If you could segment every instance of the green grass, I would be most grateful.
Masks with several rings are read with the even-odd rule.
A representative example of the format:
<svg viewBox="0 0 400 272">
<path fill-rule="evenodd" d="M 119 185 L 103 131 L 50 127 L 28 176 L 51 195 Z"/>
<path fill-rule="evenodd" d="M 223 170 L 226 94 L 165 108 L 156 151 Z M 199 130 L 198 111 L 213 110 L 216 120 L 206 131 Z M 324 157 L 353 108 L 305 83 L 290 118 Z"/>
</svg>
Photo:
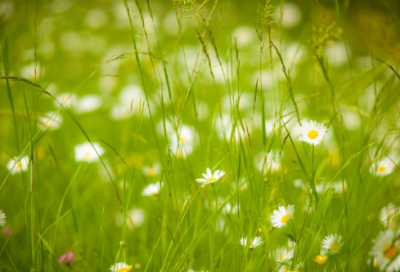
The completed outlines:
<svg viewBox="0 0 400 272">
<path fill-rule="evenodd" d="M 0 209 L 6 214 L 6 224 L 0 227 L 0 271 L 109 271 L 112 265 L 121 261 L 133 266 L 131 271 L 359 271 L 400 271 L 400 267 L 386 268 L 378 257 L 378 267 L 374 267 L 371 252 L 380 233 L 395 231 L 393 238 L 386 245 L 397 248 L 388 260 L 388 267 L 400 262 L 398 228 L 399 200 L 399 103 L 398 2 L 394 0 L 368 1 L 233 1 L 157 0 L 85 1 L 28 1 L 0 1 L 0 86 Z M 321 142 L 315 146 L 300 140 L 300 127 L 306 128 L 309 121 L 316 121 L 328 130 Z M 320 265 L 314 259 L 323 253 L 323 239 L 330 234 L 341 235 L 342 243 L 338 254 L 326 253 L 327 261 Z M 278 206 L 294 205 L 294 213 L 282 228 L 274 227 L 271 218 Z M 208 168 L 226 172 L 219 180 L 203 187 L 197 181 Z M 83 153 L 84 161 L 77 160 L 75 147 L 87 141 L 91 149 Z M 144 188 L 151 184 L 162 185 L 160 192 L 151 196 L 143 195 Z M 239 243 L 243 237 L 248 246 L 255 237 L 261 237 L 263 243 L 253 249 Z M 392 203 L 395 213 L 382 221 L 381 212 Z M 66 251 L 75 254 L 72 263 L 57 261 Z M 376 174 L 383 161 L 386 167 L 387 175 Z M 293 254 L 289 259 L 279 260 L 281 253 L 287 254 L 291 249 Z M 12 158 L 16 162 L 12 170 L 7 166 Z M 23 170 L 18 170 L 18 162 L 25 164 Z M 382 256 L 390 251 L 380 250 Z"/>
</svg>

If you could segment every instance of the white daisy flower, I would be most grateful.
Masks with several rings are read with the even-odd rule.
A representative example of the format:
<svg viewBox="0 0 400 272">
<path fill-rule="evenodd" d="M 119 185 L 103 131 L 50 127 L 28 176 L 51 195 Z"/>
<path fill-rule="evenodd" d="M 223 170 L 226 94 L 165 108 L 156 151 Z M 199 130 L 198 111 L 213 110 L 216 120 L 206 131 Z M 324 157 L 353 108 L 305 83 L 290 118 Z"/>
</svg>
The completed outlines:
<svg viewBox="0 0 400 272">
<path fill-rule="evenodd" d="M 113 272 L 121 272 L 130 271 L 132 269 L 132 265 L 129 266 L 129 265 L 123 262 L 120 262 L 116 263 L 117 264 L 111 266 L 110 270 Z"/>
<path fill-rule="evenodd" d="M 152 166 L 143 166 L 142 169 L 143 173 L 148 176 L 153 177 L 159 174 L 161 169 L 161 165 L 159 163 L 155 162 Z"/>
<path fill-rule="evenodd" d="M 170 137 L 171 143 L 171 150 L 176 153 L 176 156 L 181 157 L 183 157 L 189 155 L 193 152 L 194 146 L 196 142 L 195 139 L 195 131 L 193 127 L 185 125 L 184 125 L 179 129 L 178 130 L 178 135 L 174 134 Z"/>
<path fill-rule="evenodd" d="M 53 102 L 56 107 L 58 107 L 60 106 L 58 102 L 62 103 L 64 107 L 68 108 L 75 104 L 76 100 L 77 99 L 75 94 L 71 93 L 64 93 L 57 95 L 56 99 L 58 100 Z"/>
<path fill-rule="evenodd" d="M 19 173 L 22 171 L 26 171 L 28 168 L 29 161 L 28 156 L 24 156 L 19 162 L 16 162 L 16 160 L 12 159 L 8 162 L 7 167 L 8 170 L 12 172 L 11 173 L 12 175 L 18 173 Z"/>
<path fill-rule="evenodd" d="M 160 184 L 159 182 L 154 184 L 149 184 L 149 185 L 145 187 L 142 193 L 142 195 L 147 196 L 153 196 L 159 194 L 160 191 L 163 185 L 162 181 Z"/>
<path fill-rule="evenodd" d="M 274 172 L 278 171 L 281 167 L 278 156 L 274 153 L 272 151 L 267 154 L 268 155 L 261 154 L 255 157 L 254 162 L 257 167 L 258 170 L 264 173 L 268 173 L 269 171 Z"/>
<path fill-rule="evenodd" d="M 253 249 L 258 246 L 262 244 L 263 243 L 262 238 L 257 236 L 257 237 L 254 238 L 253 241 L 252 240 L 249 246 L 249 249 Z M 247 237 L 245 238 L 241 238 L 240 242 L 242 246 L 247 246 Z"/>
<path fill-rule="evenodd" d="M 279 248 L 276 252 L 276 261 L 280 263 L 287 261 L 292 259 L 294 255 L 294 249 L 290 250 L 288 250 L 285 248 Z"/>
<path fill-rule="evenodd" d="M 395 165 L 390 159 L 385 157 L 376 163 L 371 166 L 370 171 L 373 174 L 380 176 L 384 176 L 389 174 L 392 173 L 393 169 L 394 169 Z"/>
<path fill-rule="evenodd" d="M 61 115 L 59 113 L 55 112 L 48 112 L 43 116 L 39 117 L 40 122 L 42 123 L 41 125 L 45 128 L 49 128 L 49 130 L 54 130 L 58 129 L 61 125 L 63 121 L 63 119 Z"/>
<path fill-rule="evenodd" d="M 327 130 L 324 125 L 320 124 L 319 124 L 315 121 L 312 121 L 308 122 L 303 122 L 303 124 L 301 128 L 300 129 L 300 134 L 301 134 L 299 138 L 300 141 L 304 141 L 315 146 L 319 144 L 323 139 L 325 135 L 327 132 Z"/>
<path fill-rule="evenodd" d="M 74 150 L 75 152 L 75 159 L 77 162 L 82 161 L 91 162 L 95 161 L 99 158 L 98 157 L 95 151 L 92 146 L 89 142 L 88 142 L 83 143 L 83 144 L 75 146 Z M 100 156 L 104 153 L 104 149 L 97 143 L 93 143 L 94 148 L 95 148 Z"/>
<path fill-rule="evenodd" d="M 342 236 L 336 234 L 334 235 L 332 234 L 325 237 L 322 243 L 323 243 L 322 247 L 326 249 L 328 249 L 328 253 L 331 254 L 335 254 L 339 252 L 341 247 L 343 243 L 341 242 L 342 238 Z"/>
<path fill-rule="evenodd" d="M 208 167 L 205 174 L 203 174 L 201 175 L 205 178 L 197 179 L 195 180 L 201 183 L 203 183 L 203 187 L 208 184 L 211 184 L 217 182 L 225 173 L 225 172 L 221 170 L 216 170 L 213 175 L 211 171 Z"/>
<path fill-rule="evenodd" d="M 376 239 L 374 239 L 373 244 L 372 250 L 370 251 L 370 255 L 376 257 L 378 265 L 381 270 L 390 271 L 396 271 L 400 269 L 400 257 L 399 253 L 400 245 L 400 241 L 398 238 L 400 235 L 400 230 L 395 231 L 391 229 L 389 229 L 380 233 Z"/>
<path fill-rule="evenodd" d="M 278 210 L 274 210 L 273 215 L 271 215 L 270 220 L 274 227 L 276 227 L 280 228 L 283 226 L 285 226 L 289 219 L 293 216 L 294 210 L 294 206 L 292 205 L 288 205 L 286 209 L 284 206 L 279 206 L 279 212 Z"/>
<path fill-rule="evenodd" d="M 6 223 L 6 216 L 4 212 L 0 209 L 0 226 L 4 226 Z"/>
<path fill-rule="evenodd" d="M 222 213 L 227 214 L 236 214 L 238 212 L 239 208 L 239 206 L 237 204 L 231 205 L 228 201 L 223 208 L 222 211 Z"/>
<path fill-rule="evenodd" d="M 394 206 L 391 202 L 388 206 L 382 208 L 381 212 L 380 213 L 380 221 L 389 228 L 392 228 L 392 230 L 395 226 L 394 220 L 393 222 L 394 217 L 398 216 L 400 211 L 399 207 Z"/>
<path fill-rule="evenodd" d="M 76 103 L 73 104 L 73 105 L 75 112 L 80 113 L 80 114 L 85 113 L 92 112 L 96 110 L 100 107 L 102 103 L 102 99 L 98 96 L 96 95 L 86 95 L 81 98 L 77 99 Z"/>
</svg>

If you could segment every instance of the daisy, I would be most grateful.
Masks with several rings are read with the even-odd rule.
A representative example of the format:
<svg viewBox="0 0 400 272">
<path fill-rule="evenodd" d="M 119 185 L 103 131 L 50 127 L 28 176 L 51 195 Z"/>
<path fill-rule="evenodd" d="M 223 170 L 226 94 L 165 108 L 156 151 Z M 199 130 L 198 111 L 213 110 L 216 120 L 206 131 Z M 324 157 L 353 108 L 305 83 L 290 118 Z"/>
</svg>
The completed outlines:
<svg viewBox="0 0 400 272">
<path fill-rule="evenodd" d="M 208 167 L 205 174 L 203 174 L 201 175 L 205 178 L 197 179 L 195 180 L 201 183 L 203 183 L 203 187 L 208 184 L 211 184 L 217 182 L 225 173 L 225 172 L 221 170 L 216 170 L 213 175 L 211 171 Z"/>
<path fill-rule="evenodd" d="M 331 234 L 331 235 L 326 236 L 323 241 L 323 248 L 328 249 L 329 254 L 334 254 L 338 253 L 342 245 L 341 240 L 342 240 L 342 236 L 335 234 L 336 235 Z"/>
<path fill-rule="evenodd" d="M 281 167 L 278 156 L 272 152 L 269 152 L 267 155 L 261 154 L 258 156 L 256 156 L 254 161 L 259 171 L 266 173 L 270 172 L 268 171 L 274 172 L 279 171 Z"/>
<path fill-rule="evenodd" d="M 171 150 L 176 153 L 178 157 L 181 157 L 189 155 L 193 152 L 195 142 L 195 131 L 193 127 L 185 125 L 181 125 L 183 126 L 178 130 L 178 135 L 175 135 L 171 136 Z"/>
<path fill-rule="evenodd" d="M 328 256 L 324 254 L 326 253 L 322 252 L 321 251 L 321 255 L 317 255 L 313 260 L 317 263 L 321 265 L 325 263 L 328 259 Z"/>
<path fill-rule="evenodd" d="M 275 228 L 276 227 L 280 228 L 283 226 L 285 226 L 288 221 L 293 215 L 294 210 L 294 206 L 292 205 L 288 205 L 287 209 L 283 206 L 279 206 L 279 211 L 275 210 L 274 210 L 273 214 L 270 218 L 271 222 Z"/>
<path fill-rule="evenodd" d="M 399 208 L 390 203 L 388 206 L 382 208 L 381 212 L 380 213 L 380 221 L 387 226 L 389 227 L 387 228 L 392 228 L 392 230 L 395 226 L 395 224 L 393 221 L 394 217 L 395 217 L 399 215 Z"/>
<path fill-rule="evenodd" d="M 8 162 L 7 167 L 8 170 L 11 171 L 11 174 L 15 174 L 20 172 L 21 171 L 25 171 L 28 169 L 28 165 L 29 161 L 28 156 L 24 156 L 18 163 L 16 160 L 12 159 Z"/>
<path fill-rule="evenodd" d="M 250 242 L 249 249 L 253 249 L 258 246 L 262 244 L 263 243 L 262 238 L 257 236 L 258 237 L 255 237 L 251 243 Z M 241 238 L 240 242 L 242 246 L 247 246 L 247 237 L 245 238 Z"/>
<path fill-rule="evenodd" d="M 63 120 L 62 116 L 58 113 L 54 112 L 48 112 L 43 116 L 39 117 L 39 119 L 42 124 L 41 124 L 44 128 L 48 128 L 50 130 L 54 130 L 58 129 L 61 125 L 63 121 Z"/>
<path fill-rule="evenodd" d="M 222 213 L 227 214 L 236 214 L 239 209 L 239 206 L 237 204 L 231 205 L 228 201 L 223 208 L 222 211 Z"/>
<path fill-rule="evenodd" d="M 64 107 L 68 108 L 75 104 L 77 98 L 75 94 L 67 93 L 64 93 L 57 95 L 57 98 L 56 96 L 57 101 L 54 101 L 54 105 L 57 107 L 59 107 L 60 106 L 58 102 L 60 102 Z"/>
<path fill-rule="evenodd" d="M 6 217 L 5 213 L 1 210 L 0 211 L 0 226 L 4 226 L 6 223 Z"/>
<path fill-rule="evenodd" d="M 72 252 L 68 251 L 67 252 L 59 257 L 58 262 L 63 264 L 67 264 L 65 265 L 71 264 L 75 257 L 75 256 Z"/>
<path fill-rule="evenodd" d="M 143 166 L 142 169 L 143 173 L 148 176 L 153 177 L 159 174 L 161 167 L 159 163 L 155 163 L 151 166 Z"/>
<path fill-rule="evenodd" d="M 304 141 L 315 146 L 319 144 L 323 139 L 327 131 L 327 130 L 324 125 L 318 123 L 314 121 L 309 121 L 311 122 L 304 122 L 301 128 L 300 129 L 300 134 L 301 134 L 299 138 L 300 141 Z"/>
<path fill-rule="evenodd" d="M 276 252 L 276 261 L 280 263 L 285 261 L 290 260 L 293 258 L 294 254 L 294 249 L 290 250 L 288 250 L 285 248 L 279 248 Z"/>
<path fill-rule="evenodd" d="M 92 112 L 100 108 L 101 104 L 102 104 L 102 100 L 99 96 L 95 95 L 86 95 L 81 98 L 77 99 L 76 103 L 73 104 L 73 105 L 75 112 L 82 114 L 83 113 L 87 113 Z"/>
<path fill-rule="evenodd" d="M 159 194 L 160 191 L 163 185 L 162 181 L 161 183 L 150 184 L 143 189 L 142 195 L 147 196 L 153 196 Z"/>
<path fill-rule="evenodd" d="M 373 240 L 373 246 L 370 255 L 371 255 L 377 258 L 377 262 L 380 269 L 387 271 L 392 271 L 400 269 L 400 255 L 397 254 L 400 248 L 400 241 L 398 238 L 400 235 L 400 230 L 395 231 L 391 229 L 389 229 L 380 233 L 377 238 Z"/>
<path fill-rule="evenodd" d="M 384 158 L 379 161 L 371 166 L 370 171 L 373 174 L 380 176 L 384 176 L 390 174 L 393 170 L 395 166 L 393 162 L 388 158 Z"/>
<path fill-rule="evenodd" d="M 132 269 L 132 265 L 128 266 L 129 265 L 123 262 L 120 262 L 116 263 L 117 264 L 111 266 L 110 270 L 114 272 L 121 272 L 130 271 Z"/>
<path fill-rule="evenodd" d="M 85 142 L 85 143 L 75 146 L 74 150 L 75 152 L 75 159 L 77 162 L 81 161 L 92 162 L 98 159 L 98 156 L 92 146 L 89 142 Z M 100 157 L 104 152 L 104 149 L 97 143 L 93 143 L 94 148 L 96 149 Z"/>
</svg>

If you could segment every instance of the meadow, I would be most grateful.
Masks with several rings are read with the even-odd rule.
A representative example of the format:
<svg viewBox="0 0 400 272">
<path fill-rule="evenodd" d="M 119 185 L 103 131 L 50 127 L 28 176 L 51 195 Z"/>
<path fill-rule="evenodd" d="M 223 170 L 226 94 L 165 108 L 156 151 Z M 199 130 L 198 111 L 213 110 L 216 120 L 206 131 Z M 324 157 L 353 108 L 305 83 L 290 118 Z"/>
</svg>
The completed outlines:
<svg viewBox="0 0 400 272">
<path fill-rule="evenodd" d="M 400 271 L 400 185 L 399 181 L 400 161 L 400 73 L 400 2 L 396 0 L 117 0 L 0 0 L 0 271 L 156 271 L 171 272 L 192 271 Z"/>
</svg>

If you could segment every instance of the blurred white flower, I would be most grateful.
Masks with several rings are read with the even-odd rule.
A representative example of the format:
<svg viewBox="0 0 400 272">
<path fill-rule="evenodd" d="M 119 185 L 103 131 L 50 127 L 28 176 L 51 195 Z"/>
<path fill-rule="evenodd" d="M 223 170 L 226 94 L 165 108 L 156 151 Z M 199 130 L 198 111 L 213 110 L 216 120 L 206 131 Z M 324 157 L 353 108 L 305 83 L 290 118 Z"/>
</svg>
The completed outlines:
<svg viewBox="0 0 400 272">
<path fill-rule="evenodd" d="M 373 240 L 373 246 L 370 252 L 370 255 L 376 257 L 378 265 L 381 270 L 388 271 L 398 271 L 400 268 L 400 257 L 399 253 L 400 245 L 400 241 L 398 238 L 400 235 L 400 230 L 395 230 L 389 229 L 380 233 L 377 238 Z"/>
<path fill-rule="evenodd" d="M 292 28 L 296 26 L 300 23 L 301 19 L 301 12 L 299 8 L 294 4 L 290 3 L 285 3 L 283 7 L 283 11 L 282 26 L 284 28 Z M 281 7 L 280 5 L 276 7 L 274 12 L 275 16 L 275 22 L 278 24 L 281 19 Z"/>
<path fill-rule="evenodd" d="M 61 125 L 63 121 L 63 119 L 60 113 L 54 112 L 48 112 L 44 115 L 46 116 L 40 116 L 39 119 L 41 123 L 41 125 L 45 128 L 49 128 L 49 130 L 54 130 L 58 129 Z"/>
<path fill-rule="evenodd" d="M 339 252 L 343 244 L 341 241 L 342 240 L 342 236 L 336 234 L 334 235 L 332 234 L 325 237 L 322 243 L 323 243 L 322 247 L 326 249 L 327 249 L 329 254 L 335 254 Z"/>
<path fill-rule="evenodd" d="M 6 223 L 6 216 L 4 212 L 0 209 L 0 226 L 4 226 Z"/>
<path fill-rule="evenodd" d="M 396 206 L 391 203 L 390 202 L 387 206 L 382 208 L 379 217 L 381 222 L 386 226 L 391 229 L 394 229 L 396 225 L 394 219 L 396 217 L 400 214 L 400 208 Z"/>
<path fill-rule="evenodd" d="M 24 156 L 19 162 L 16 162 L 16 160 L 12 159 L 8 162 L 7 167 L 8 170 L 12 172 L 11 173 L 12 175 L 18 173 L 19 173 L 22 171 L 26 171 L 28 168 L 29 159 L 28 156 Z M 15 164 L 15 168 L 14 166 Z"/>
<path fill-rule="evenodd" d="M 153 196 L 159 194 L 160 191 L 163 185 L 163 183 L 158 182 L 154 184 L 149 184 L 149 185 L 145 187 L 142 193 L 142 195 L 147 196 Z"/>
<path fill-rule="evenodd" d="M 78 162 L 82 161 L 91 162 L 98 160 L 98 156 L 93 148 L 93 147 L 96 149 L 100 157 L 104 153 L 104 149 L 97 143 L 93 143 L 93 146 L 88 142 L 83 143 L 83 144 L 75 146 L 74 150 L 75 152 L 75 160 Z"/>
<path fill-rule="evenodd" d="M 250 242 L 249 249 L 253 249 L 257 247 L 263 243 L 262 238 L 257 236 L 258 237 L 256 237 Z M 240 242 L 242 246 L 247 246 L 247 242 L 248 238 L 247 237 L 245 238 L 241 238 Z"/>
<path fill-rule="evenodd" d="M 380 176 L 384 176 L 390 174 L 394 169 L 395 165 L 392 160 L 388 159 L 390 158 L 385 157 L 372 165 L 370 168 L 370 172 L 373 174 Z"/>
<path fill-rule="evenodd" d="M 64 107 L 68 108 L 75 104 L 77 99 L 77 97 L 75 94 L 71 93 L 63 93 L 56 96 L 57 101 L 54 101 L 54 104 L 56 108 L 60 107 L 60 103 L 63 104 Z M 59 103 L 57 103 L 58 100 Z"/>
<path fill-rule="evenodd" d="M 146 165 L 142 167 L 142 170 L 144 174 L 150 176 L 150 177 L 154 177 L 154 176 L 158 175 L 161 169 L 161 165 L 157 162 L 154 162 L 152 166 L 148 166 Z"/>
<path fill-rule="evenodd" d="M 77 98 L 77 100 L 73 105 L 75 112 L 82 114 L 82 113 L 86 113 L 95 111 L 100 107 L 102 103 L 102 99 L 97 95 L 86 95 L 81 98 Z"/>
</svg>

